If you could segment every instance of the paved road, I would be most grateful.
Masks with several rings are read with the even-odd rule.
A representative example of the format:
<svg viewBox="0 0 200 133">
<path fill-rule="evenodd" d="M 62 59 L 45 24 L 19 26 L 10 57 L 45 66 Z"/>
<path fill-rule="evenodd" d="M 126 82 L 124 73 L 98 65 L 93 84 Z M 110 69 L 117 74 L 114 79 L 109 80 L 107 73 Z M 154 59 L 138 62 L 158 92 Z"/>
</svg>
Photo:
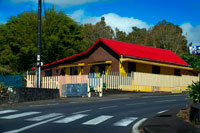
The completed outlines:
<svg viewBox="0 0 200 133">
<path fill-rule="evenodd" d="M 178 108 L 183 107 L 187 104 L 186 96 L 182 95 L 177 95 L 175 96 L 144 97 L 138 98 L 129 98 L 107 99 L 103 99 L 103 98 L 98 101 L 85 103 L 77 102 L 73 102 L 66 104 L 58 104 L 36 105 L 31 105 L 24 107 L 16 107 L 0 111 L 0 132 L 15 133 L 15 132 L 40 133 L 46 132 L 51 133 L 51 132 L 64 133 L 131 133 L 133 125 L 139 121 L 144 118 L 148 118 L 153 116 L 160 112 L 174 108 Z"/>
</svg>

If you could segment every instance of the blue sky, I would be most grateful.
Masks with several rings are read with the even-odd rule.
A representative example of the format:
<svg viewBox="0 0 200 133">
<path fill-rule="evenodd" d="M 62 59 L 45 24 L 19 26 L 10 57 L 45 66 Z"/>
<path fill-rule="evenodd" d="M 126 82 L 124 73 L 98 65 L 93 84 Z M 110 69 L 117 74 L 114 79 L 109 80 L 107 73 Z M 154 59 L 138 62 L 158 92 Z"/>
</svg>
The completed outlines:
<svg viewBox="0 0 200 133">
<path fill-rule="evenodd" d="M 131 32 L 131 27 L 136 26 L 140 28 L 149 28 L 156 24 L 160 21 L 164 19 L 175 24 L 180 26 L 183 30 L 183 34 L 187 36 L 188 41 L 196 45 L 200 45 L 200 0 L 45 0 L 45 5 L 46 9 L 50 8 L 54 3 L 56 10 L 60 11 L 64 11 L 68 15 L 81 24 L 90 23 L 94 24 L 99 21 L 102 16 L 104 16 L 107 24 L 114 29 L 117 27 L 122 30 L 128 33 Z M 37 0 L 0 0 L 0 23 L 6 23 L 10 16 L 14 16 L 25 11 L 29 11 L 32 9 L 37 10 Z"/>
</svg>

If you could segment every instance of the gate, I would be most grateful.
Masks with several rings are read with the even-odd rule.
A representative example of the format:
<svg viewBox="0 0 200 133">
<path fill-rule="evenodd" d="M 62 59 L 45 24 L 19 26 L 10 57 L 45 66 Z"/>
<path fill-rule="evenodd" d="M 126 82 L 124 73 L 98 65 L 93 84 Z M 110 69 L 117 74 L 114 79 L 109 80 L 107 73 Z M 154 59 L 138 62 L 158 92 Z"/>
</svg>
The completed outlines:
<svg viewBox="0 0 200 133">
<path fill-rule="evenodd" d="M 87 96 L 88 80 L 88 75 L 75 75 L 73 76 L 61 76 L 60 79 L 60 96 L 65 97 L 80 97 Z"/>
</svg>

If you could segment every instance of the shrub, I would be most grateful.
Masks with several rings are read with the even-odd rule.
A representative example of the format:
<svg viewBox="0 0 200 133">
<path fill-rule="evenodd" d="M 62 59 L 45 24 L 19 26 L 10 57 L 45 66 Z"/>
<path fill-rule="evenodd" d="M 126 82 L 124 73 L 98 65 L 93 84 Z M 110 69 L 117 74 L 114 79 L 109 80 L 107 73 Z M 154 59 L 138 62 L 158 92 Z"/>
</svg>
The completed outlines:
<svg viewBox="0 0 200 133">
<path fill-rule="evenodd" d="M 193 102 L 198 104 L 199 102 L 200 104 L 200 84 L 198 80 L 197 82 L 193 82 L 192 84 L 188 86 L 188 97 L 193 100 Z"/>
</svg>

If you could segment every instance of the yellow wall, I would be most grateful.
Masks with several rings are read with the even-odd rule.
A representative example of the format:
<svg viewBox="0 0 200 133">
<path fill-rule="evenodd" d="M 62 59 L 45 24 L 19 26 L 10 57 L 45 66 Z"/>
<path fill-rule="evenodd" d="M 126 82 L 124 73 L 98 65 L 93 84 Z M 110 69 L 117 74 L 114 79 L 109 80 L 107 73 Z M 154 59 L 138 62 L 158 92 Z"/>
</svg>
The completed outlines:
<svg viewBox="0 0 200 133">
<path fill-rule="evenodd" d="M 128 73 L 128 62 L 124 62 L 121 64 L 120 60 L 119 62 L 119 72 L 124 73 Z"/>
<path fill-rule="evenodd" d="M 174 75 L 174 68 L 164 67 L 160 67 L 160 74 L 170 75 Z"/>
<path fill-rule="evenodd" d="M 106 65 L 105 68 L 106 73 L 108 73 L 111 69 L 111 65 Z"/>
<path fill-rule="evenodd" d="M 66 67 L 65 70 L 65 76 L 69 76 L 70 74 L 70 67 Z"/>
<path fill-rule="evenodd" d="M 98 66 L 94 66 L 94 72 L 97 73 L 99 72 L 99 67 Z"/>
<path fill-rule="evenodd" d="M 78 67 L 78 75 L 82 75 L 83 71 L 83 67 Z"/>
<path fill-rule="evenodd" d="M 149 65 L 140 63 L 136 63 L 136 72 L 143 72 L 148 73 L 152 73 L 152 65 Z"/>
</svg>

